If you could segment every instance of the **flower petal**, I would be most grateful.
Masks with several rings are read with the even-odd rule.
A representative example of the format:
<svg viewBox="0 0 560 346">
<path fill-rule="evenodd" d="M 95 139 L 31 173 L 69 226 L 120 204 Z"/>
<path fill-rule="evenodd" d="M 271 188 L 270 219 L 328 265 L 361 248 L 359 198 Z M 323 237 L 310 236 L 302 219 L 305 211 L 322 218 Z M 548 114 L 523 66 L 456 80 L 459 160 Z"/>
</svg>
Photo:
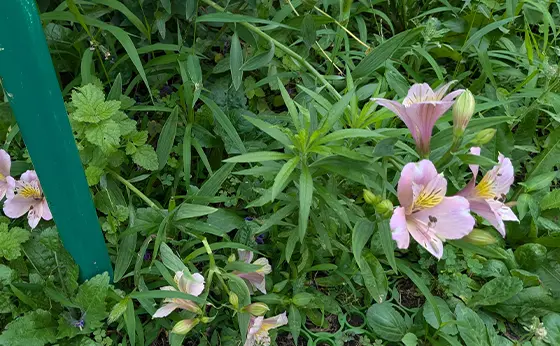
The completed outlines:
<svg viewBox="0 0 560 346">
<path fill-rule="evenodd" d="M 252 260 L 254 255 L 252 251 L 240 249 L 238 251 L 239 261 L 242 261 L 246 263 L 251 263 Z"/>
<path fill-rule="evenodd" d="M 272 271 L 272 269 L 269 263 L 268 259 L 264 258 L 259 258 L 253 262 L 253 264 L 263 266 L 255 271 L 263 274 L 270 274 Z"/>
<path fill-rule="evenodd" d="M 390 227 L 392 231 L 392 239 L 396 241 L 398 248 L 403 249 L 408 249 L 410 241 L 410 236 L 407 227 L 407 223 L 406 219 L 405 210 L 403 207 L 397 207 L 394 211 L 390 221 Z"/>
<path fill-rule="evenodd" d="M 28 170 L 22 174 L 20 178 L 21 181 L 28 182 L 37 181 L 39 180 L 37 175 L 35 171 L 33 170 Z"/>
<path fill-rule="evenodd" d="M 173 303 L 169 303 L 164 305 L 157 310 L 152 317 L 153 318 L 160 318 L 165 317 L 172 313 L 173 311 L 179 307 L 178 305 Z"/>
<path fill-rule="evenodd" d="M 510 159 L 506 157 L 500 153 L 498 160 L 498 165 L 491 170 L 496 170 L 495 182 L 493 186 L 493 190 L 498 196 L 503 195 L 507 195 L 514 180 L 514 171 L 513 166 Z"/>
<path fill-rule="evenodd" d="M 408 229 L 413 238 L 423 247 L 430 253 L 437 258 L 441 259 L 443 252 L 443 243 L 441 239 L 437 237 L 434 231 L 431 227 L 428 227 L 428 224 L 423 221 L 419 219 L 413 218 L 409 218 L 410 222 L 408 222 Z"/>
<path fill-rule="evenodd" d="M 30 209 L 27 215 L 28 221 L 29 226 L 33 229 L 37 226 L 42 217 L 44 208 L 42 202 L 38 202 L 40 203 L 34 203 L 32 207 Z"/>
<path fill-rule="evenodd" d="M 442 100 L 450 87 L 453 84 L 457 81 L 453 80 L 437 88 L 434 92 L 434 94 L 437 100 Z"/>
<path fill-rule="evenodd" d="M 469 199 L 471 211 L 477 214 L 483 218 L 489 223 L 497 230 L 498 230 L 504 238 L 506 233 L 504 223 L 500 216 L 493 209 L 490 203 L 499 203 L 500 205 L 503 203 L 490 199 Z M 498 208 L 496 205 L 494 208 Z"/>
<path fill-rule="evenodd" d="M 10 218 L 14 219 L 22 216 L 34 205 L 34 200 L 30 198 L 25 198 L 17 195 L 12 198 L 5 201 L 3 209 L 5 215 Z"/>
<path fill-rule="evenodd" d="M 7 176 L 6 179 L 5 183 L 6 187 L 6 192 L 5 194 L 7 199 L 10 199 L 14 197 L 14 192 L 16 184 L 16 182 L 14 178 L 10 176 Z"/>
<path fill-rule="evenodd" d="M 457 90 L 452 92 L 441 98 L 441 101 L 449 102 L 453 103 L 454 99 L 461 95 L 464 91 L 464 89 L 459 89 Z"/>
<path fill-rule="evenodd" d="M 469 202 L 465 197 L 458 196 L 452 197 L 445 197 L 440 204 L 432 208 L 419 211 L 411 215 L 411 217 L 431 227 L 438 238 L 442 240 L 463 238 L 473 230 L 476 221 L 470 213 Z"/>
<path fill-rule="evenodd" d="M 47 221 L 52 219 L 52 214 L 49 207 L 47 202 L 46 199 L 43 199 L 41 203 L 42 207 L 42 218 Z"/>
<path fill-rule="evenodd" d="M 194 273 L 191 278 L 187 279 L 187 281 L 186 288 L 184 292 L 190 294 L 194 296 L 199 296 L 204 290 L 205 284 L 205 280 L 203 276 L 199 273 Z"/>
<path fill-rule="evenodd" d="M 434 93 L 430 86 L 426 83 L 417 83 L 412 86 L 409 90 L 407 95 L 403 101 L 403 105 L 408 106 L 417 103 L 428 101 L 435 101 Z"/>
<path fill-rule="evenodd" d="M 437 170 L 431 161 L 427 160 L 423 160 L 417 163 L 409 163 L 405 165 L 401 173 L 401 176 L 399 180 L 397 189 L 399 202 L 400 202 L 401 206 L 406 208 L 413 204 L 413 183 L 420 185 L 426 185 L 436 177 L 438 176 Z"/>
<path fill-rule="evenodd" d="M 288 323 L 288 319 L 286 313 L 286 312 L 283 313 L 263 320 L 262 323 L 261 330 L 268 331 L 271 329 L 279 327 L 287 324 Z"/>
<path fill-rule="evenodd" d="M 263 323 L 264 317 L 262 316 L 256 317 L 252 316 L 250 321 L 248 330 L 247 335 L 247 339 L 244 345 L 245 346 L 251 346 L 255 345 L 255 338 L 256 334 L 260 331 Z"/>
<path fill-rule="evenodd" d="M 438 174 L 431 180 L 425 185 L 420 185 L 413 182 L 412 188 L 413 190 L 413 211 L 425 209 L 432 208 L 436 206 L 441 203 L 445 196 L 447 187 L 447 182 L 442 174 Z"/>
<path fill-rule="evenodd" d="M 11 159 L 9 154 L 4 150 L 0 150 L 0 174 L 1 174 L 5 177 L 10 176 L 11 163 Z"/>
</svg>

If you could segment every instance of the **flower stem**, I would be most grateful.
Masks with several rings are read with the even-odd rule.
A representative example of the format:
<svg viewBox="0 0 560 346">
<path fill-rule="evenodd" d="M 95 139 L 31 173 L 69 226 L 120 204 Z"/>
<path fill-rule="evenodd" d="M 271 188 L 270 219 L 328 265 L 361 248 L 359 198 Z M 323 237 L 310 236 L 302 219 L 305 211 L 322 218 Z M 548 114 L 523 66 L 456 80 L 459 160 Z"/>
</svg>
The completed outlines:
<svg viewBox="0 0 560 346">
<path fill-rule="evenodd" d="M 463 138 L 454 136 L 452 144 L 448 151 L 437 161 L 436 166 L 439 169 L 441 169 L 450 162 L 453 157 L 453 155 L 459 148 L 461 144 Z"/>
</svg>

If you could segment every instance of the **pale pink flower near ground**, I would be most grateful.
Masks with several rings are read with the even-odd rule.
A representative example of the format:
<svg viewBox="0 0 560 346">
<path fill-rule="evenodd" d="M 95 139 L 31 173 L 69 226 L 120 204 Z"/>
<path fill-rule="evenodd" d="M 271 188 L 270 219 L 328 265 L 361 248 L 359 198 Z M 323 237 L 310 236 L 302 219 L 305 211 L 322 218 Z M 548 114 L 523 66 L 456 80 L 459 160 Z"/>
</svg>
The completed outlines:
<svg viewBox="0 0 560 346">
<path fill-rule="evenodd" d="M 188 294 L 197 297 L 204 291 L 205 281 L 204 277 L 198 273 L 193 274 L 190 277 L 182 271 L 177 271 L 174 276 L 174 280 L 180 292 Z M 167 304 L 162 306 L 154 313 L 153 318 L 158 318 L 165 317 L 172 313 L 177 308 L 186 310 L 197 313 L 201 311 L 197 304 L 190 300 L 177 298 L 167 298 L 163 301 Z M 174 287 L 170 286 L 160 287 L 161 290 L 173 291 L 177 291 Z"/>
<path fill-rule="evenodd" d="M 415 142 L 419 153 L 425 158 L 430 152 L 430 142 L 433 128 L 436 122 L 454 103 L 454 99 L 461 94 L 464 90 L 457 90 L 445 95 L 453 81 L 442 86 L 434 91 L 427 83 L 418 84 L 414 84 L 409 90 L 402 104 L 396 101 L 380 98 L 371 99 L 380 105 L 386 107 L 398 116 L 405 124 L 410 131 Z"/>
<path fill-rule="evenodd" d="M 239 277 L 247 281 L 253 289 L 257 289 L 264 294 L 266 294 L 265 279 L 265 275 L 270 274 L 272 270 L 271 266 L 266 258 L 260 258 L 252 262 L 254 254 L 250 251 L 244 250 L 238 250 L 239 260 L 251 264 L 262 266 L 254 272 L 246 273 L 236 272 L 235 274 Z"/>
<path fill-rule="evenodd" d="M 469 203 L 466 198 L 458 196 L 446 197 L 447 182 L 443 175 L 438 173 L 432 162 L 428 160 L 423 160 L 417 163 L 410 163 L 404 166 L 398 184 L 397 192 L 401 206 L 396 208 L 390 221 L 390 226 L 392 230 L 392 237 L 397 243 L 398 248 L 405 249 L 409 247 L 410 235 L 423 247 L 439 260 L 443 254 L 443 241 L 450 239 L 459 239 L 470 233 L 474 227 L 475 221 L 469 210 Z"/>
<path fill-rule="evenodd" d="M 5 215 L 11 218 L 18 218 L 27 213 L 28 223 L 32 229 L 37 226 L 41 218 L 45 220 L 52 220 L 52 215 L 38 178 L 36 172 L 32 170 L 29 170 L 21 175 L 20 180 L 15 183 L 15 195 L 8 194 L 8 199 L 5 201 L 3 209 Z"/>
<path fill-rule="evenodd" d="M 9 198 L 13 197 L 13 191 L 15 187 L 15 180 L 10 176 L 11 164 L 11 159 L 8 153 L 4 150 L 0 150 L 0 199 L 5 197 Z"/>
<path fill-rule="evenodd" d="M 268 333 L 270 329 L 272 329 L 288 324 L 288 319 L 285 311 L 284 313 L 270 318 L 265 318 L 261 316 L 257 317 L 252 316 L 250 322 L 246 341 L 244 346 L 266 346 L 270 345 L 271 341 L 270 337 Z"/>
<path fill-rule="evenodd" d="M 504 223 L 503 221 L 520 221 L 509 207 L 504 204 L 507 195 L 514 180 L 514 170 L 510 159 L 499 153 L 498 164 L 485 174 L 481 181 L 476 185 L 476 180 L 479 169 L 479 165 L 468 165 L 473 173 L 473 178 L 463 190 L 458 193 L 459 196 L 463 196 L 469 200 L 471 210 L 485 219 L 505 237 L 506 232 Z M 474 147 L 469 151 L 474 155 L 480 155 L 480 147 Z"/>
</svg>

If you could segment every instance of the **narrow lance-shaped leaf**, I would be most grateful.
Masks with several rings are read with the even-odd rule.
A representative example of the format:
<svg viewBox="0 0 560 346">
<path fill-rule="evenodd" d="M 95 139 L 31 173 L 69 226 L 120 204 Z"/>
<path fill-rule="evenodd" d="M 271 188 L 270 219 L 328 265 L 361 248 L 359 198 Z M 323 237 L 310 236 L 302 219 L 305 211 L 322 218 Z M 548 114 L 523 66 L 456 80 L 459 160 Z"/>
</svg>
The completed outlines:
<svg viewBox="0 0 560 346">
<path fill-rule="evenodd" d="M 236 31 L 233 36 L 231 41 L 230 62 L 230 66 L 232 78 L 233 85 L 235 90 L 239 89 L 242 83 L 243 70 L 240 68 L 243 64 L 243 54 L 241 45 Z"/>
<path fill-rule="evenodd" d="M 159 170 L 163 169 L 171 152 L 174 142 L 176 134 L 178 118 L 179 107 L 177 105 L 171 114 L 164 124 L 162 131 L 159 137 L 156 152 L 158 159 L 159 166 Z"/>
<path fill-rule="evenodd" d="M 276 197 L 282 190 L 290 176 L 300 161 L 299 156 L 295 156 L 286 162 L 282 167 L 276 176 L 273 183 L 272 190 L 271 200 L 273 202 Z"/>
<path fill-rule="evenodd" d="M 281 92 L 282 97 L 286 106 L 288 109 L 289 115 L 291 116 L 292 122 L 298 131 L 302 128 L 302 124 L 300 119 L 299 118 L 299 114 L 296 106 L 294 102 L 291 98 L 284 86 L 281 82 L 280 79 L 277 79 L 278 86 Z"/>
<path fill-rule="evenodd" d="M 300 175 L 299 188 L 299 198 L 300 202 L 299 219 L 299 235 L 300 241 L 304 242 L 303 241 L 307 228 L 310 210 L 312 202 L 313 192 L 313 179 L 308 167 L 304 164 L 302 164 L 302 171 Z"/>
</svg>

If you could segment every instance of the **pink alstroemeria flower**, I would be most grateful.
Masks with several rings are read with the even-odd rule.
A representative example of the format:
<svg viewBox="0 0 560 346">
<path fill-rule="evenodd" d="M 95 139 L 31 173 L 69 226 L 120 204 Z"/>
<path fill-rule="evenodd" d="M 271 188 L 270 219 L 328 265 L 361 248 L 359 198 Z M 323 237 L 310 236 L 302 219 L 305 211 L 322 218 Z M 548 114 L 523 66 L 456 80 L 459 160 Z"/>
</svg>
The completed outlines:
<svg viewBox="0 0 560 346">
<path fill-rule="evenodd" d="M 181 271 L 177 271 L 174 276 L 174 280 L 180 292 L 186 293 L 191 295 L 197 297 L 204 291 L 205 283 L 204 277 L 200 273 L 195 273 L 189 277 Z M 190 300 L 177 298 L 166 298 L 164 301 L 166 304 L 159 308 L 154 314 L 152 318 L 158 318 L 165 317 L 172 313 L 176 309 L 178 308 L 197 313 L 201 311 L 197 304 Z M 173 291 L 177 291 L 174 287 L 170 286 L 160 287 L 161 290 Z"/>
<path fill-rule="evenodd" d="M 285 311 L 284 313 L 270 318 L 265 318 L 261 316 L 257 317 L 252 316 L 249 325 L 246 342 L 245 342 L 244 346 L 267 346 L 271 344 L 271 340 L 268 333 L 270 329 L 272 329 L 288 324 L 288 319 Z"/>
<path fill-rule="evenodd" d="M 0 200 L 6 196 L 8 198 L 12 198 L 14 193 L 13 191 L 15 187 L 15 179 L 10 176 L 11 164 L 11 159 L 8 153 L 4 150 L 0 150 Z"/>
<path fill-rule="evenodd" d="M 509 207 L 504 204 L 507 195 L 514 180 L 514 170 L 510 159 L 499 153 L 498 164 L 485 174 L 480 182 L 476 185 L 476 180 L 479 170 L 479 165 L 468 165 L 473 173 L 473 178 L 464 189 L 457 194 L 468 199 L 472 211 L 485 219 L 505 237 L 506 232 L 504 222 L 502 221 L 519 221 L 517 217 Z M 470 151 L 472 155 L 480 155 L 481 148 L 477 147 L 473 147 Z"/>
<path fill-rule="evenodd" d="M 253 289 L 257 289 L 264 294 L 266 294 L 265 279 L 265 275 L 270 274 L 272 270 L 271 266 L 266 258 L 260 258 L 252 262 L 254 254 L 250 251 L 244 250 L 238 250 L 239 260 L 251 264 L 262 266 L 254 272 L 248 273 L 244 273 L 238 272 L 234 273 L 239 277 L 247 281 Z"/>
<path fill-rule="evenodd" d="M 454 103 L 454 99 L 461 94 L 464 90 L 456 90 L 446 95 L 447 91 L 453 82 L 452 81 L 433 91 L 429 85 L 425 83 L 419 84 L 414 84 L 409 90 L 402 104 L 396 101 L 380 98 L 371 99 L 380 105 L 386 107 L 398 116 L 405 124 L 411 133 L 417 147 L 418 152 L 425 157 L 429 154 L 430 148 L 430 142 L 433 128 L 436 122 Z"/>
<path fill-rule="evenodd" d="M 52 215 L 48 205 L 38 178 L 36 172 L 32 170 L 29 170 L 21 175 L 20 180 L 15 183 L 15 195 L 8 194 L 8 199 L 5 201 L 3 209 L 5 215 L 11 218 L 18 218 L 27 213 L 28 222 L 29 226 L 33 229 L 37 226 L 41 218 L 45 220 L 52 220 Z"/>
<path fill-rule="evenodd" d="M 466 198 L 458 196 L 446 197 L 447 182 L 443 175 L 438 173 L 432 162 L 428 160 L 423 160 L 417 163 L 408 163 L 402 170 L 397 189 L 398 197 L 401 206 L 396 208 L 390 221 L 390 226 L 392 230 L 392 237 L 397 243 L 398 248 L 405 249 L 409 247 L 410 235 L 423 247 L 439 260 L 443 254 L 443 241 L 450 239 L 459 239 L 470 233 L 474 227 L 475 221 L 469 210 L 469 203 Z"/>
</svg>

